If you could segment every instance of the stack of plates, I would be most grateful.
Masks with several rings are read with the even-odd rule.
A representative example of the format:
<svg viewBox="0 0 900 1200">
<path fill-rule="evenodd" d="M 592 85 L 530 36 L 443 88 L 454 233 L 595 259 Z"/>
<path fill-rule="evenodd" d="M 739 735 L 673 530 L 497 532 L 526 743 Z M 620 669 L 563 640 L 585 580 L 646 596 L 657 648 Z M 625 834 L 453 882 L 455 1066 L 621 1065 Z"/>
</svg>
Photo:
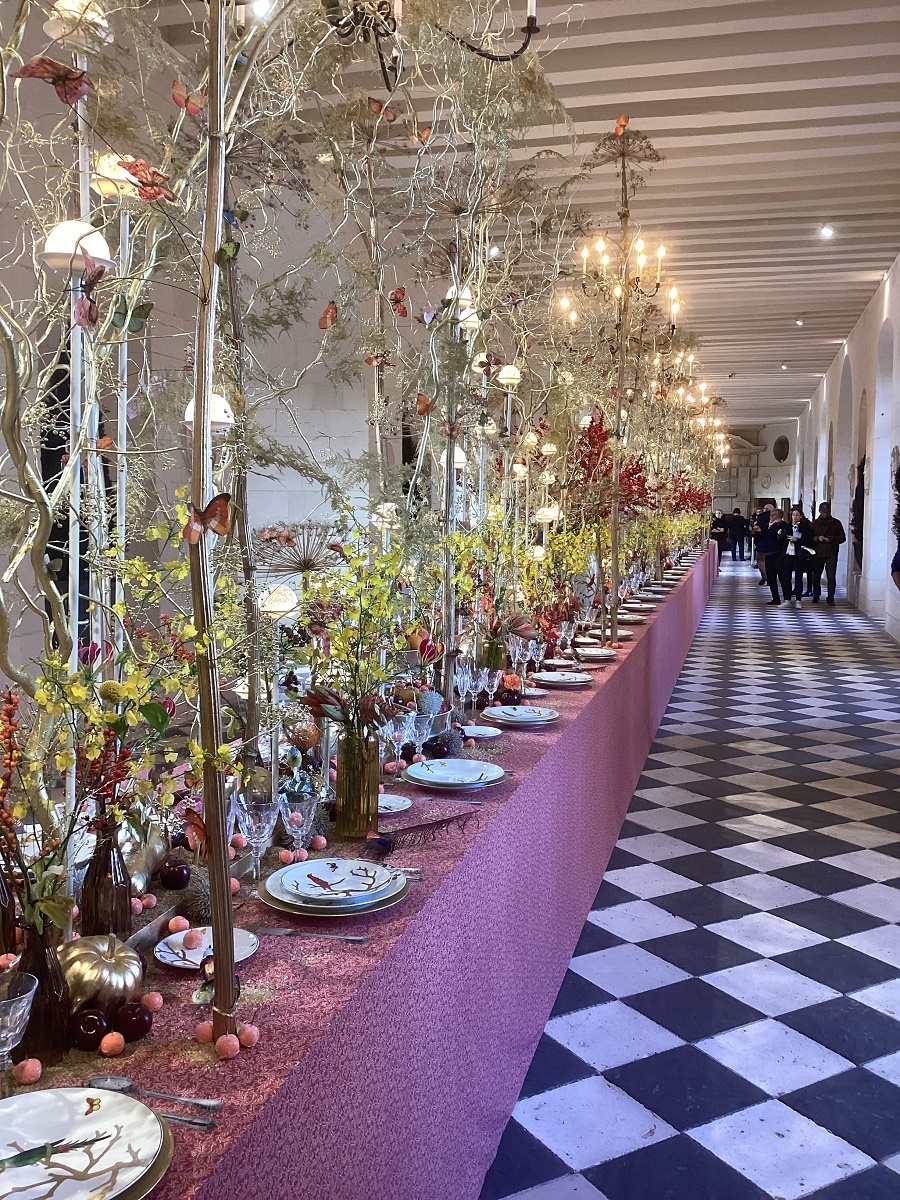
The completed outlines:
<svg viewBox="0 0 900 1200">
<path fill-rule="evenodd" d="M 633 631 L 619 629 L 618 640 L 621 641 L 633 638 Z M 599 640 L 601 635 L 599 626 L 595 626 L 593 632 L 587 635 L 594 639 Z M 607 627 L 607 638 L 609 635 L 609 631 Z"/>
<path fill-rule="evenodd" d="M 578 654 L 587 662 L 603 662 L 616 660 L 616 651 L 610 648 L 593 645 L 578 645 L 577 650 Z"/>
<path fill-rule="evenodd" d="M 576 671 L 554 671 L 550 672 L 537 672 L 533 676 L 538 682 L 550 688 L 576 688 L 591 684 L 592 678 L 588 673 Z"/>
<path fill-rule="evenodd" d="M 657 604 L 653 603 L 646 603 L 642 601 L 629 601 L 624 607 L 627 611 L 634 612 L 652 612 L 657 610 Z"/>
<path fill-rule="evenodd" d="M 499 724 L 510 726 L 542 726 L 554 722 L 559 718 L 559 714 L 556 710 L 535 706 L 508 706 L 490 708 L 490 718 Z"/>
<path fill-rule="evenodd" d="M 82 1088 L 52 1088 L 15 1095 L 0 1102 L 0 1164 L 6 1197 L 14 1191 L 24 1197 L 51 1197 L 55 1200 L 81 1200 L 101 1196 L 108 1200 L 138 1200 L 148 1194 L 163 1177 L 172 1159 L 173 1143 L 170 1129 L 146 1105 L 128 1095 Z"/>
<path fill-rule="evenodd" d="M 259 898 L 278 910 L 310 916 L 331 917 L 354 916 L 388 907 L 399 902 L 408 893 L 409 883 L 404 873 L 371 861 L 355 859 L 323 858 L 290 865 L 275 872 L 260 884 Z"/>
<path fill-rule="evenodd" d="M 454 790 L 480 788 L 494 785 L 503 781 L 506 775 L 504 768 L 493 762 L 465 759 L 438 759 L 413 764 L 404 771 L 403 779 L 422 787 L 444 790 Z"/>
<path fill-rule="evenodd" d="M 646 623 L 647 618 L 646 617 L 636 613 L 620 612 L 618 615 L 618 620 L 619 624 L 641 624 Z"/>
</svg>

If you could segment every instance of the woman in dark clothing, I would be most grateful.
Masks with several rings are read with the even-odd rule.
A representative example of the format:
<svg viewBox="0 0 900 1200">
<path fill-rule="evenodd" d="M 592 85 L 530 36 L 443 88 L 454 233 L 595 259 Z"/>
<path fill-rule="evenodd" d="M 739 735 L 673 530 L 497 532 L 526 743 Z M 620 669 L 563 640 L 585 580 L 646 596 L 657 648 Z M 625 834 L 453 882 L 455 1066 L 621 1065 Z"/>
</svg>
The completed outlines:
<svg viewBox="0 0 900 1200">
<path fill-rule="evenodd" d="M 786 551 L 790 527 L 782 518 L 782 511 L 774 508 L 769 514 L 769 521 L 766 528 L 758 538 L 758 546 L 764 557 L 766 577 L 773 598 L 767 603 L 778 606 L 781 602 L 779 590 L 779 582 L 784 590 L 785 599 L 789 598 L 792 587 L 792 570 L 785 567 Z"/>
<path fill-rule="evenodd" d="M 714 514 L 710 529 L 710 539 L 716 542 L 718 549 L 718 561 L 721 562 L 728 536 L 727 529 L 727 520 L 723 515 L 722 510 L 717 509 Z"/>
<path fill-rule="evenodd" d="M 795 598 L 797 604 L 801 604 L 804 591 L 804 577 L 810 569 L 815 558 L 812 523 L 804 516 L 801 507 L 795 506 L 791 509 L 789 530 L 785 555 L 785 566 L 784 581 L 785 600 Z M 793 593 L 790 587 L 793 581 Z"/>
</svg>

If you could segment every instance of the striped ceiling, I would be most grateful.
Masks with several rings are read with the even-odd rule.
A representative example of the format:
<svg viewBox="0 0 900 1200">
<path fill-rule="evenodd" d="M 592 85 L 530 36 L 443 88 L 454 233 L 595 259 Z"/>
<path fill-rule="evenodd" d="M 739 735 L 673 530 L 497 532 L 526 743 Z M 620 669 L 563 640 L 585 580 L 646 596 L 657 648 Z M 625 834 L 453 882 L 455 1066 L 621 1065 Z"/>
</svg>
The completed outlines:
<svg viewBox="0 0 900 1200">
<path fill-rule="evenodd" d="M 698 334 L 709 392 L 725 396 L 730 422 L 744 425 L 799 414 L 900 249 L 900 3 L 853 4 L 852 0 L 690 0 L 585 0 L 580 5 L 539 4 L 541 61 L 585 143 L 610 129 L 621 112 L 652 139 L 663 158 L 632 206 L 649 240 L 666 242 L 668 266 L 685 301 L 684 322 Z M 578 198 L 603 221 L 614 214 L 615 181 L 610 167 L 597 172 Z M 161 4 L 159 17 L 176 45 L 183 39 L 186 4 Z M 526 149 L 564 148 L 561 129 L 533 130 Z M 830 242 L 818 236 L 824 223 L 835 230 Z"/>
</svg>

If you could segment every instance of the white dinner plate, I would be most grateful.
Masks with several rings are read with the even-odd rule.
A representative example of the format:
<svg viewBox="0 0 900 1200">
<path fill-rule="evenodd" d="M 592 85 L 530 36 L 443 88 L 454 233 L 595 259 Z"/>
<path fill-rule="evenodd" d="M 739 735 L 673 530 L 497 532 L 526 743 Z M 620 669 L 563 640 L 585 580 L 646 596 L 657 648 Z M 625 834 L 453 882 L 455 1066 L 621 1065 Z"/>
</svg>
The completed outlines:
<svg viewBox="0 0 900 1200">
<path fill-rule="evenodd" d="M 530 706 L 503 706 L 489 710 L 491 718 L 501 724 L 512 725 L 541 725 L 550 723 L 558 719 L 559 715 L 558 711 L 549 708 Z"/>
<path fill-rule="evenodd" d="M 331 903 L 362 896 L 375 897 L 387 889 L 394 879 L 394 872 L 380 864 L 367 860 L 348 858 L 321 858 L 287 866 L 282 877 L 284 889 L 304 901 L 325 901 Z"/>
<path fill-rule="evenodd" d="M 584 660 L 610 661 L 616 659 L 616 651 L 605 647 L 587 645 L 578 647 L 578 652 Z"/>
<path fill-rule="evenodd" d="M 624 606 L 628 612 L 652 612 L 656 611 L 658 606 L 654 603 L 646 603 L 638 601 L 630 601 Z"/>
<path fill-rule="evenodd" d="M 570 659 L 564 658 L 553 658 L 551 659 L 545 659 L 543 665 L 544 667 L 552 669 L 564 669 L 570 665 Z"/>
<path fill-rule="evenodd" d="M 639 614 L 625 613 L 618 613 L 618 622 L 621 624 L 646 624 L 647 618 Z"/>
<path fill-rule="evenodd" d="M 154 948 L 154 957 L 161 963 L 166 966 L 192 970 L 197 970 L 206 956 L 213 952 L 212 926 L 199 926 L 194 928 L 203 935 L 203 942 L 199 948 L 187 949 L 182 942 L 187 931 L 172 934 L 160 941 Z M 250 958 L 259 947 L 259 939 L 251 931 L 240 928 L 234 928 L 234 960 L 236 964 Z"/>
<path fill-rule="evenodd" d="M 159 1118 L 145 1105 L 130 1096 L 100 1089 L 47 1087 L 43 1090 L 25 1092 L 0 1101 L 0 1161 L 5 1163 L 2 1173 L 3 1197 L 14 1192 L 24 1200 L 52 1196 L 53 1200 L 86 1200 L 100 1196 L 111 1200 L 138 1182 L 153 1165 L 163 1146 L 163 1131 Z M 8 1160 L 22 1156 L 35 1160 L 15 1163 Z"/>
<path fill-rule="evenodd" d="M 392 906 L 404 897 L 409 889 L 409 882 L 403 872 L 397 871 L 389 887 L 376 896 L 360 896 L 344 902 L 303 901 L 296 893 L 286 889 L 282 881 L 283 873 L 289 868 L 282 868 L 260 882 L 259 897 L 267 904 L 282 911 L 308 916 L 334 918 L 348 916 L 358 916 Z"/>
<path fill-rule="evenodd" d="M 463 732 L 466 737 L 478 740 L 490 740 L 495 738 L 501 736 L 501 731 L 491 726 L 477 725 L 468 725 L 463 727 Z"/>
<path fill-rule="evenodd" d="M 579 687 L 592 683 L 592 677 L 585 672 L 569 671 L 537 672 L 534 677 L 549 687 Z"/>
<path fill-rule="evenodd" d="M 505 769 L 496 763 L 469 759 L 438 759 L 427 762 L 410 764 L 405 773 L 406 778 L 420 786 L 431 787 L 471 787 L 497 782 L 505 777 Z"/>
<path fill-rule="evenodd" d="M 527 698 L 539 698 L 548 695 L 548 690 L 537 687 L 525 687 L 523 695 Z"/>
<path fill-rule="evenodd" d="M 406 810 L 411 807 L 413 800 L 407 797 L 392 795 L 383 794 L 379 795 L 378 812 L 381 815 L 388 815 L 398 813 Z"/>
</svg>

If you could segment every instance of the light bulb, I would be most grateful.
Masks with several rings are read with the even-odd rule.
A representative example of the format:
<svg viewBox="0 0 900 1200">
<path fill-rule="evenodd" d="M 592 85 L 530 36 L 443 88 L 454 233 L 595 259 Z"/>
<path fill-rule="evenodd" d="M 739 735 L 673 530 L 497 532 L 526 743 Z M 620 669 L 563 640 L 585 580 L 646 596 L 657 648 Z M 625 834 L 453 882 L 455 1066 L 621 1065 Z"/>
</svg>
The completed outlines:
<svg viewBox="0 0 900 1200">
<path fill-rule="evenodd" d="M 266 17 L 270 11 L 272 6 L 272 0 L 253 0 L 251 7 L 254 16 L 258 19 L 262 19 Z"/>
<path fill-rule="evenodd" d="M 233 412 L 228 402 L 223 395 L 213 392 L 210 396 L 209 410 L 210 428 L 213 433 L 222 433 L 230 429 L 235 423 Z M 192 397 L 186 407 L 184 415 L 184 422 L 191 430 L 194 424 L 195 402 Z"/>
<path fill-rule="evenodd" d="M 613 293 L 614 297 L 618 299 L 622 296 L 622 287 L 618 284 L 613 288 Z"/>
<path fill-rule="evenodd" d="M 537 446 L 539 439 L 537 434 L 533 430 L 529 430 L 522 438 L 522 444 L 528 447 L 532 448 Z"/>
<path fill-rule="evenodd" d="M 676 300 L 672 306 L 672 310 L 673 318 L 680 310 L 680 305 Z"/>
<path fill-rule="evenodd" d="M 503 387 L 515 389 L 518 385 L 521 379 L 521 374 L 518 368 L 512 363 L 501 368 L 497 376 L 497 382 Z"/>
<path fill-rule="evenodd" d="M 635 244 L 635 248 L 639 254 L 644 250 L 645 244 L 643 240 L 639 238 Z"/>
<path fill-rule="evenodd" d="M 717 418 L 713 418 L 713 425 L 718 428 L 721 424 L 721 419 Z"/>
<path fill-rule="evenodd" d="M 674 286 L 669 289 L 669 298 L 674 301 L 678 295 L 678 288 Z"/>
<path fill-rule="evenodd" d="M 609 255 L 605 253 L 602 257 L 601 262 L 604 267 L 607 267 L 610 261 Z"/>
<path fill-rule="evenodd" d="M 581 255 L 583 260 L 587 261 L 589 254 L 588 246 L 584 246 L 581 251 Z"/>
<path fill-rule="evenodd" d="M 44 24 L 44 32 L 51 38 L 71 48 L 83 50 L 94 48 L 99 44 L 106 44 L 112 42 L 112 35 L 103 9 L 93 0 L 57 0 L 52 9 L 49 18 Z"/>
<path fill-rule="evenodd" d="M 723 467 L 727 467 L 729 464 L 730 460 L 727 456 L 722 459 L 722 463 Z"/>
<path fill-rule="evenodd" d="M 535 544 L 530 551 L 531 556 L 536 562 L 544 559 L 546 552 L 546 550 L 544 546 L 540 544 Z"/>
<path fill-rule="evenodd" d="M 571 302 L 570 298 L 564 295 L 560 300 L 560 307 L 565 311 L 570 308 Z"/>
<path fill-rule="evenodd" d="M 558 448 L 555 443 L 548 441 L 541 446 L 541 454 L 545 457 L 550 457 L 554 455 L 558 452 Z"/>
<path fill-rule="evenodd" d="M 108 270 L 113 270 L 114 266 L 107 243 L 101 233 L 87 222 L 78 220 L 69 220 L 56 225 L 49 232 L 39 256 L 44 265 L 52 269 L 80 271 L 85 264 L 81 252 L 82 248 L 92 257 L 99 266 L 104 266 Z"/>
<path fill-rule="evenodd" d="M 496 259 L 500 257 L 502 252 L 500 247 L 497 245 L 492 245 L 489 250 L 489 257 L 492 259 Z"/>
<path fill-rule="evenodd" d="M 701 382 L 699 386 L 699 388 L 701 392 L 705 392 L 707 389 L 707 385 L 705 382 Z"/>
<path fill-rule="evenodd" d="M 91 176 L 90 186 L 99 196 L 106 197 L 134 194 L 138 181 L 123 167 L 119 165 L 121 161 L 133 161 L 132 157 L 111 153 L 97 157 Z"/>
<path fill-rule="evenodd" d="M 642 253 L 638 255 L 637 262 L 639 268 L 643 268 L 646 264 L 647 260 L 647 255 Z"/>
<path fill-rule="evenodd" d="M 819 229 L 819 236 L 824 240 L 829 240 L 833 238 L 834 234 L 834 228 L 826 224 Z"/>
<path fill-rule="evenodd" d="M 465 467 L 467 463 L 466 454 L 457 443 L 454 448 L 454 468 L 461 469 Z M 441 468 L 446 469 L 447 463 L 447 451 L 445 447 L 440 456 L 440 464 Z"/>
<path fill-rule="evenodd" d="M 605 242 L 603 238 L 597 240 L 595 245 L 595 249 L 598 254 L 602 255 L 605 249 Z"/>
<path fill-rule="evenodd" d="M 802 318 L 799 318 L 795 319 L 795 325 L 801 328 L 804 324 L 804 320 Z"/>
<path fill-rule="evenodd" d="M 666 255 L 666 249 L 664 245 L 660 245 L 657 250 L 657 256 L 660 260 Z"/>
<path fill-rule="evenodd" d="M 571 322 L 576 322 L 578 319 L 578 315 L 577 311 L 573 310 L 569 314 L 569 318 Z"/>
</svg>

